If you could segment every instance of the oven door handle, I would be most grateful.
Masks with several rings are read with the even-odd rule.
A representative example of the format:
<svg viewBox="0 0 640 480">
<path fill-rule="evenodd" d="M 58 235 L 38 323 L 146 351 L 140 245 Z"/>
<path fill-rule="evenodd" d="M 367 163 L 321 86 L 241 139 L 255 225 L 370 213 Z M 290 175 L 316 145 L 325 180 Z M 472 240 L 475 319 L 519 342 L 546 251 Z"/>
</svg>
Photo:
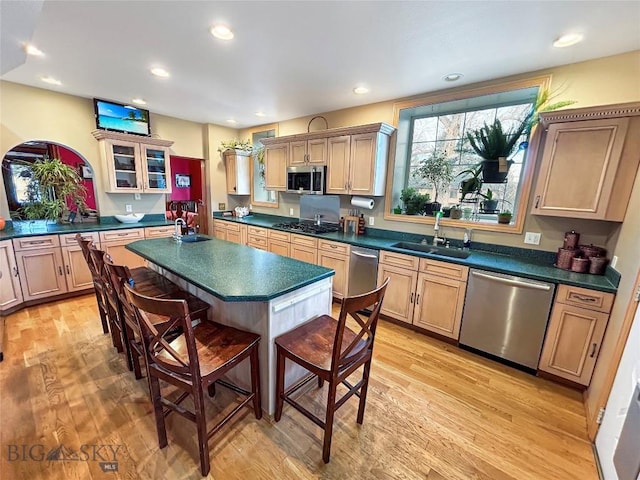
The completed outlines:
<svg viewBox="0 0 640 480">
<path fill-rule="evenodd" d="M 483 278 L 492 281 L 505 284 L 510 286 L 521 287 L 539 290 L 548 291 L 551 289 L 551 285 L 543 285 L 536 283 L 532 283 L 500 277 L 473 271 L 472 276 Z"/>
<path fill-rule="evenodd" d="M 375 255 L 366 254 L 354 251 L 352 251 L 351 254 L 362 257 L 366 258 L 375 259 L 377 260 L 379 258 Z"/>
</svg>

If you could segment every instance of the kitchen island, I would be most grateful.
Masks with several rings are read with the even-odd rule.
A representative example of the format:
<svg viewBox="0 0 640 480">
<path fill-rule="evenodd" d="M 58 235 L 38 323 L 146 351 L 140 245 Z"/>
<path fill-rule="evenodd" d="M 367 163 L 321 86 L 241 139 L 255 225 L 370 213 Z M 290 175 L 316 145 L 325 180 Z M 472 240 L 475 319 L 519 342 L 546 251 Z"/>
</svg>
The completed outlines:
<svg viewBox="0 0 640 480">
<path fill-rule="evenodd" d="M 333 270 L 229 242 L 202 236 L 206 241 L 190 243 L 179 243 L 170 238 L 142 240 L 128 244 L 126 248 L 146 259 L 152 268 L 211 305 L 209 312 L 210 320 L 260 334 L 260 367 L 262 406 L 270 416 L 275 411 L 275 375 L 276 369 L 274 339 L 278 336 L 318 315 L 331 313 Z M 249 386 L 249 363 L 233 370 L 231 380 Z M 303 374 L 299 369 L 290 368 L 287 372 L 287 384 Z"/>
</svg>

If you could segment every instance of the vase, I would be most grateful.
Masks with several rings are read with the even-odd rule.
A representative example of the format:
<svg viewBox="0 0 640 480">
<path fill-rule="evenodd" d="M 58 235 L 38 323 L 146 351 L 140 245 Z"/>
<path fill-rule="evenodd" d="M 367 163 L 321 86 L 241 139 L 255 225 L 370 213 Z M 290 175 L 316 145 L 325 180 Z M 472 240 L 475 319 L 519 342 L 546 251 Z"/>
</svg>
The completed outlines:
<svg viewBox="0 0 640 480">
<path fill-rule="evenodd" d="M 482 162 L 482 173 L 483 183 L 505 183 L 508 175 L 509 166 L 514 162 L 506 162 L 506 171 L 501 171 L 500 166 L 500 162 L 497 160 L 486 160 Z"/>
</svg>

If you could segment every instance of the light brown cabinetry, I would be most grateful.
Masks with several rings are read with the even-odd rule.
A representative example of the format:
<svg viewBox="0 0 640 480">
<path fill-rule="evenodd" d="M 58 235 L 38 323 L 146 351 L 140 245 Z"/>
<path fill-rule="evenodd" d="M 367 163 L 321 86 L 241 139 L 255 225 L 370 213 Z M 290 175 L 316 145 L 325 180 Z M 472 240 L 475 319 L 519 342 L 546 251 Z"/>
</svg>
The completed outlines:
<svg viewBox="0 0 640 480">
<path fill-rule="evenodd" d="M 250 152 L 234 150 L 228 150 L 223 153 L 223 158 L 225 165 L 226 175 L 227 193 L 237 195 L 250 195 L 250 162 L 252 157 Z"/>
<path fill-rule="evenodd" d="M 146 239 L 162 238 L 171 237 L 175 232 L 175 225 L 165 225 L 167 226 L 146 227 L 144 230 L 144 235 Z"/>
<path fill-rule="evenodd" d="M 107 175 L 106 180 L 105 191 L 109 193 L 171 193 L 172 182 L 169 155 L 169 148 L 174 142 L 155 138 L 145 137 L 141 141 L 141 137 L 121 133 L 95 129 L 92 133 L 99 142 L 100 152 Z"/>
<path fill-rule="evenodd" d="M 347 244 L 320 239 L 318 241 L 318 265 L 335 270 L 335 274 L 333 278 L 333 296 L 337 298 L 342 298 L 346 295 L 348 283 L 348 279 L 350 252 L 350 246 Z"/>
<path fill-rule="evenodd" d="M 309 165 L 324 165 L 327 161 L 327 138 L 313 138 L 315 139 L 305 140 L 291 141 L 290 144 L 289 158 L 288 165 L 292 166 Z"/>
<path fill-rule="evenodd" d="M 78 244 L 74 234 L 66 234 L 59 236 L 64 266 L 64 270 L 67 287 L 67 291 L 72 292 L 93 288 L 93 279 L 90 271 L 88 267 L 81 248 Z M 99 249 L 99 234 L 96 232 L 82 234 L 82 238 L 86 240 L 91 240 Z"/>
<path fill-rule="evenodd" d="M 67 286 L 65 278 L 63 259 L 58 236 L 53 235 L 38 237 L 26 237 L 13 240 L 17 267 L 18 268 L 23 298 L 26 301 L 49 297 L 67 292 Z"/>
<path fill-rule="evenodd" d="M 532 213 L 542 215 L 615 221 L 623 221 L 626 212 L 633 184 L 640 160 L 640 103 L 560 111 L 540 115 L 543 124 L 547 129 L 542 139 L 541 167 L 535 189 Z"/>
<path fill-rule="evenodd" d="M 121 265 L 127 265 L 130 269 L 146 265 L 146 261 L 141 257 L 126 249 L 126 245 L 131 242 L 144 239 L 144 229 L 139 228 L 137 229 L 130 229 L 107 231 L 100 232 L 100 237 L 101 249 L 110 255 L 115 263 Z"/>
<path fill-rule="evenodd" d="M 289 151 L 289 142 L 267 144 L 263 141 L 265 144 L 265 189 L 268 190 L 282 191 L 286 190 L 286 167 L 288 163 Z"/>
<path fill-rule="evenodd" d="M 0 241 L 0 312 L 5 311 L 22 303 L 23 299 L 18 268 L 15 259 L 13 245 L 11 240 Z"/>
<path fill-rule="evenodd" d="M 245 245 L 247 244 L 247 226 L 232 222 L 229 222 L 221 220 L 214 220 L 214 236 L 219 239 Z"/>
<path fill-rule="evenodd" d="M 548 327 L 539 364 L 539 370 L 567 379 L 582 385 L 589 385 L 606 328 L 614 298 L 613 294 L 595 291 L 572 286 L 560 285 L 557 292 Z"/>
<path fill-rule="evenodd" d="M 290 233 L 273 230 L 269 229 L 267 236 L 267 243 L 269 252 L 288 257 L 290 254 Z"/>
<path fill-rule="evenodd" d="M 308 263 L 317 264 L 318 254 L 317 250 L 318 240 L 315 238 L 303 235 L 295 234 L 291 234 L 290 253 L 290 257 Z"/>
<path fill-rule="evenodd" d="M 391 278 L 381 313 L 395 319 L 403 321 L 450 338 L 458 339 L 459 335 L 468 273 L 468 267 L 391 252 L 382 251 L 380 255 L 380 264 L 378 270 L 378 285 L 387 277 Z"/>
<path fill-rule="evenodd" d="M 267 228 L 251 226 L 248 226 L 247 233 L 247 245 L 255 248 L 263 250 L 268 251 Z"/>
</svg>

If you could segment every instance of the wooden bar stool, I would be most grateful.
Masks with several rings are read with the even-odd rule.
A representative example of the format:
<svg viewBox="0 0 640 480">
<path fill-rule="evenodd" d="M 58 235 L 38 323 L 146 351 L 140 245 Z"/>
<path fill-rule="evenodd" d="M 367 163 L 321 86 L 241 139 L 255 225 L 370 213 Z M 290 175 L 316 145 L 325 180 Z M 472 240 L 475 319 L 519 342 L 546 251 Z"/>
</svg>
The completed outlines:
<svg viewBox="0 0 640 480">
<path fill-rule="evenodd" d="M 364 414 L 376 327 L 386 288 L 389 282 L 388 277 L 381 286 L 368 293 L 343 299 L 338 321 L 328 315 L 322 315 L 280 336 L 275 339 L 277 359 L 275 422 L 279 421 L 282 415 L 283 403 L 287 402 L 324 430 L 323 453 L 323 462 L 329 463 L 334 413 L 341 406 L 354 394 L 360 398 L 357 419 L 357 424 L 362 424 Z M 319 388 L 324 381 L 328 381 L 328 397 L 324 422 L 289 396 L 317 377 Z M 311 373 L 285 390 L 285 362 L 286 358 L 303 367 Z M 360 366 L 364 366 L 362 379 L 353 386 L 347 380 Z M 348 390 L 340 399 L 336 401 L 337 388 L 340 384 L 344 385 Z M 346 326 L 347 317 L 354 319 L 357 326 L 355 332 Z M 369 307 L 372 313 L 367 317 L 359 312 Z"/>
<path fill-rule="evenodd" d="M 140 327 L 133 312 L 133 308 L 126 296 L 124 287 L 125 283 L 134 287 L 137 292 L 147 296 L 161 298 L 161 297 L 180 298 L 186 300 L 193 319 L 206 320 L 209 308 L 209 304 L 186 292 L 178 286 L 156 272 L 145 267 L 140 267 L 130 270 L 126 265 L 115 265 L 109 254 L 103 253 L 103 265 L 118 300 L 117 309 L 124 344 L 127 356 L 128 366 L 133 370 L 136 379 L 142 378 L 142 371 L 140 363 L 140 359 L 144 354 Z"/>
<path fill-rule="evenodd" d="M 251 402 L 257 420 L 262 417 L 259 384 L 259 360 L 258 353 L 259 335 L 207 321 L 193 327 L 187 302 L 182 299 L 161 299 L 141 295 L 126 284 L 125 291 L 141 328 L 160 449 L 168 445 L 165 422 L 165 417 L 173 411 L 196 423 L 200 458 L 201 473 L 205 477 L 210 471 L 208 439 L 216 433 L 234 416 Z M 203 392 L 205 388 L 211 393 L 216 382 L 246 397 L 232 411 L 207 431 Z M 250 358 L 251 372 L 251 391 L 246 391 L 221 379 L 223 375 L 246 358 Z M 179 388 L 184 392 L 173 402 L 162 395 L 159 379 Z M 171 341 L 166 338 L 167 333 L 180 326 L 183 334 Z M 193 398 L 194 412 L 188 410 L 180 405 L 190 394 Z M 150 316 L 167 317 L 163 323 L 152 323 Z"/>
<path fill-rule="evenodd" d="M 75 238 L 81 248 L 84 257 L 92 277 L 98 308 L 104 334 L 109 333 L 107 313 L 107 308 L 105 304 L 105 300 L 104 289 L 101 278 L 97 271 L 91 256 L 89 248 L 94 243 L 90 240 L 85 240 L 80 233 L 76 233 Z"/>
</svg>

